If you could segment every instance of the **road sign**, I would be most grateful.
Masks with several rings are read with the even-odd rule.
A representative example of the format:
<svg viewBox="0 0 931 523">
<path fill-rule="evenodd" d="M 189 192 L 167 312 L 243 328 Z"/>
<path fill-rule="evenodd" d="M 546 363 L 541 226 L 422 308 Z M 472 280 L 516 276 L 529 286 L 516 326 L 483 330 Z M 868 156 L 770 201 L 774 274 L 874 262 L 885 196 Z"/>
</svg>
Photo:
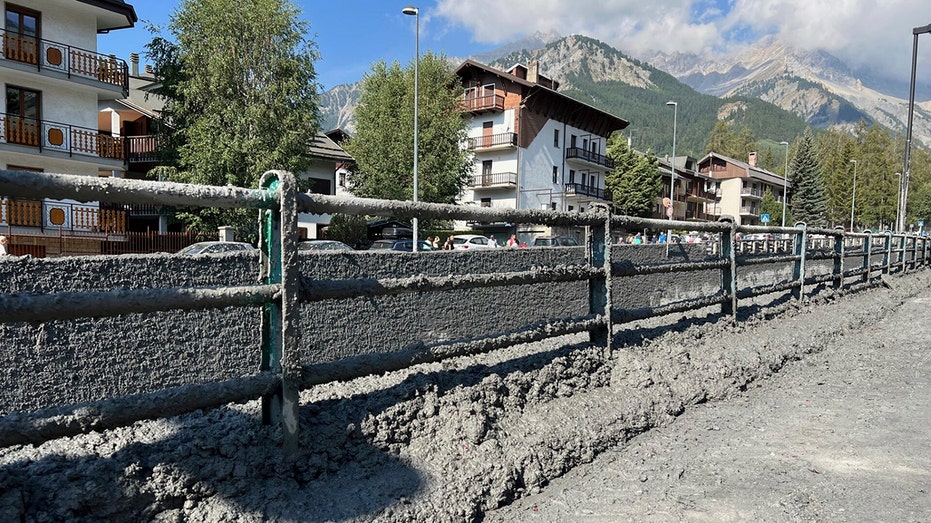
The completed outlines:
<svg viewBox="0 0 931 523">
<path fill-rule="evenodd" d="M 921 227 L 923 227 L 924 223 L 923 219 L 918 221 L 918 226 Z"/>
<path fill-rule="evenodd" d="M 765 214 L 761 214 L 760 219 L 761 222 L 765 224 L 770 222 L 770 215 L 767 213 L 763 213 Z"/>
<path fill-rule="evenodd" d="M 662 199 L 663 207 L 670 208 L 672 207 L 670 198 L 666 197 Z"/>
<path fill-rule="evenodd" d="M 671 219 L 673 216 L 674 211 L 673 207 L 668 207 L 666 211 L 667 216 Z"/>
</svg>

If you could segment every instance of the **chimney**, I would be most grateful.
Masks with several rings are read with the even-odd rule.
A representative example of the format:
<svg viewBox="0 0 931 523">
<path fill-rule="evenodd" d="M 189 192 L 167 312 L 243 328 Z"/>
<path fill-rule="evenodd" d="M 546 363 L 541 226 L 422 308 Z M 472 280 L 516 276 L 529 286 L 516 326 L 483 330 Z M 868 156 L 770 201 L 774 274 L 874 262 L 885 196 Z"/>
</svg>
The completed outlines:
<svg viewBox="0 0 931 523">
<path fill-rule="evenodd" d="M 756 167 L 757 165 L 757 153 L 758 152 L 754 151 L 749 153 L 748 164 L 752 167 Z"/>
<path fill-rule="evenodd" d="M 153 69 L 151 65 L 147 64 L 146 64 L 144 69 L 146 74 L 151 75 L 153 74 Z"/>
<path fill-rule="evenodd" d="M 530 62 L 527 75 L 527 81 L 535 84 L 538 83 L 539 73 L 539 60 L 535 60 Z"/>
<path fill-rule="evenodd" d="M 135 77 L 139 77 L 139 57 L 138 53 L 130 53 L 130 75 Z"/>
</svg>

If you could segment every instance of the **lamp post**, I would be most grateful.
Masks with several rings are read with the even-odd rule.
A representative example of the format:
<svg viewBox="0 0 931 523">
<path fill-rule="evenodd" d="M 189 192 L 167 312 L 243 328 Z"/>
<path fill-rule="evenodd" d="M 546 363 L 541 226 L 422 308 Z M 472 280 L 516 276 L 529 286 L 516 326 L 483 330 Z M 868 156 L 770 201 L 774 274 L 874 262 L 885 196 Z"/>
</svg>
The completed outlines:
<svg viewBox="0 0 931 523">
<path fill-rule="evenodd" d="M 897 233 L 899 211 L 900 211 L 901 198 L 902 184 L 902 173 L 896 172 L 895 175 L 898 179 L 897 195 L 898 195 L 896 206 L 896 213 L 895 211 L 896 218 L 896 222 L 893 227 L 893 231 Z"/>
<path fill-rule="evenodd" d="M 904 231 L 907 211 L 907 198 L 910 173 L 910 154 L 914 108 L 915 88 L 915 81 L 917 64 L 918 38 L 920 34 L 927 33 L 931 33 L 931 24 L 926 26 L 913 28 L 913 49 L 911 75 L 910 92 L 907 125 L 907 131 L 904 162 L 904 168 L 902 178 L 902 186 L 899 197 L 900 201 L 897 219 L 897 230 Z"/>
<path fill-rule="evenodd" d="M 418 203 L 418 85 L 419 73 L 418 69 L 419 61 L 419 8 L 412 6 L 406 6 L 402 11 L 403 14 L 415 17 L 415 50 L 414 101 L 414 127 L 413 150 L 413 202 Z M 418 252 L 419 248 L 418 243 L 418 219 L 415 215 L 412 220 L 413 230 L 413 244 L 412 248 L 413 252 Z"/>
<path fill-rule="evenodd" d="M 675 198 L 674 200 L 675 189 L 674 191 L 676 174 L 675 175 L 676 159 L 676 145 L 677 123 L 677 102 L 673 101 L 669 101 L 665 104 L 668 106 L 672 106 L 674 110 L 674 121 L 673 136 L 672 155 L 670 175 L 670 194 L 669 198 L 670 202 L 670 206 L 667 214 L 670 221 L 674 220 Z M 669 250 L 669 243 L 671 243 L 672 236 L 671 231 L 671 224 L 667 231 L 667 257 Z"/>
<path fill-rule="evenodd" d="M 786 209 L 788 201 L 787 198 L 787 182 L 788 170 L 789 166 L 788 162 L 789 142 L 783 141 L 779 144 L 785 146 L 785 166 L 784 173 L 783 196 L 783 200 L 782 217 L 781 226 L 785 228 Z"/>
<path fill-rule="evenodd" d="M 856 195 L 856 176 L 857 172 L 858 160 L 856 159 L 851 159 L 850 162 L 854 164 L 853 188 L 852 197 L 851 209 L 850 232 L 854 232 L 854 215 Z"/>
</svg>

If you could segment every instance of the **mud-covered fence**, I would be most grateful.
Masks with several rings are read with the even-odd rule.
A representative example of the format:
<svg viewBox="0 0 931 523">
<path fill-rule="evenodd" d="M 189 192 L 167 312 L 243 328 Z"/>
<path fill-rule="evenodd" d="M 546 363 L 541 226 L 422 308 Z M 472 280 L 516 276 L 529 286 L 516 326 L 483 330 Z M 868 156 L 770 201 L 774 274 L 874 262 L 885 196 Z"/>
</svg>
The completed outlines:
<svg viewBox="0 0 931 523">
<path fill-rule="evenodd" d="M 256 307 L 261 318 L 258 372 L 246 377 L 169 388 L 97 401 L 8 414 L 0 419 L 0 446 L 40 442 L 59 437 L 123 426 L 138 420 L 164 417 L 256 398 L 263 399 L 263 421 L 281 426 L 284 449 L 294 451 L 298 440 L 298 391 L 318 384 L 395 370 L 457 356 L 475 355 L 518 344 L 566 334 L 588 333 L 591 342 L 610 350 L 614 326 L 628 321 L 719 305 L 724 314 L 736 316 L 739 300 L 776 292 L 790 292 L 800 300 L 810 286 L 827 283 L 837 288 L 866 281 L 881 273 L 909 270 L 928 262 L 926 238 L 887 233 L 854 235 L 828 229 L 747 227 L 725 222 L 681 222 L 613 216 L 607 206 L 592 205 L 586 213 L 488 208 L 298 194 L 291 174 L 273 171 L 263 176 L 259 190 L 7 171 L 0 171 L 0 194 L 187 207 L 250 208 L 258 210 L 260 227 L 259 281 L 254 285 L 164 288 L 103 291 L 0 294 L 0 323 L 35 322 L 176 310 L 199 310 L 239 306 Z M 297 213 L 343 213 L 412 218 L 521 223 L 587 230 L 583 262 L 531 267 L 525 270 L 428 276 L 421 273 L 395 278 L 310 278 L 300 274 L 297 256 Z M 301 323 L 298 306 L 345 299 L 558 283 L 581 282 L 587 287 L 587 309 L 583 314 L 540 321 L 502 332 L 489 332 L 460 339 L 411 344 L 384 352 L 344 357 L 308 364 L 302 356 L 302 334 L 312 327 Z M 719 255 L 686 262 L 634 263 L 628 258 L 612 259 L 621 249 L 611 247 L 612 230 L 695 229 L 720 236 Z M 621 307 L 611 294 L 617 280 L 654 275 L 694 273 L 718 274 L 714 292 L 648 307 Z M 737 234 L 788 234 L 790 252 L 738 253 Z M 769 266 L 792 274 L 771 285 L 737 287 L 740 267 Z M 421 253 L 412 255 L 426 261 L 437 254 Z M 829 270 L 809 270 L 814 263 Z M 502 306 L 513 306 L 506 294 Z"/>
</svg>

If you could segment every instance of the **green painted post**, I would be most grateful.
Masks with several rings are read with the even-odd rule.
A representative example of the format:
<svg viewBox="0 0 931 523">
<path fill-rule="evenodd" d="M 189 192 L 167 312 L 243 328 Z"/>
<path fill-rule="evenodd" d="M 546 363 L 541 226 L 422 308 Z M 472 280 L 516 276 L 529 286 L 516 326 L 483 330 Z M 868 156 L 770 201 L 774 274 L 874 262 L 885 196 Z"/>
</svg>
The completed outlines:
<svg viewBox="0 0 931 523">
<path fill-rule="evenodd" d="M 889 274 L 891 269 L 890 265 L 891 261 L 892 241 L 892 231 L 886 231 L 886 236 L 884 240 L 884 252 L 882 266 L 882 274 Z"/>
<path fill-rule="evenodd" d="M 803 221 L 796 224 L 797 230 L 794 249 L 794 255 L 800 258 L 794 262 L 793 271 L 793 279 L 797 282 L 797 286 L 793 289 L 793 296 L 800 301 L 804 298 L 805 261 L 807 249 L 807 226 Z"/>
<path fill-rule="evenodd" d="M 604 269 L 604 277 L 589 280 L 589 310 L 591 314 L 604 315 L 605 323 L 596 327 L 589 331 L 590 341 L 593 345 L 605 347 L 609 356 L 611 351 L 612 328 L 611 313 L 612 304 L 611 295 L 611 250 L 610 227 L 611 215 L 609 206 L 604 204 L 593 204 L 592 208 L 596 213 L 604 216 L 604 220 L 596 225 L 589 226 L 586 240 L 589 263 L 594 268 Z"/>
<path fill-rule="evenodd" d="M 834 262 L 833 267 L 834 283 L 833 285 L 834 289 L 840 289 L 843 287 L 844 275 L 844 265 L 845 247 L 846 235 L 841 231 L 839 235 L 835 237 L 834 250 Z"/>
<path fill-rule="evenodd" d="M 898 263 L 900 268 L 900 272 L 907 272 L 908 268 L 906 259 L 907 241 L 908 241 L 907 236 L 903 234 L 899 239 L 899 244 Z"/>
<path fill-rule="evenodd" d="M 298 290 L 300 274 L 297 262 L 297 219 L 296 200 L 297 184 L 292 174 L 281 171 L 269 171 L 262 176 L 260 187 L 279 197 L 279 209 L 262 211 L 260 227 L 260 255 L 262 262 L 262 277 L 264 284 L 281 285 L 281 298 L 277 301 L 263 305 L 262 328 L 262 356 L 261 369 L 280 373 L 281 387 L 278 392 L 262 400 L 263 423 L 281 425 L 283 439 L 282 444 L 286 455 L 297 452 L 299 440 L 299 388 L 301 372 Z"/>
</svg>

